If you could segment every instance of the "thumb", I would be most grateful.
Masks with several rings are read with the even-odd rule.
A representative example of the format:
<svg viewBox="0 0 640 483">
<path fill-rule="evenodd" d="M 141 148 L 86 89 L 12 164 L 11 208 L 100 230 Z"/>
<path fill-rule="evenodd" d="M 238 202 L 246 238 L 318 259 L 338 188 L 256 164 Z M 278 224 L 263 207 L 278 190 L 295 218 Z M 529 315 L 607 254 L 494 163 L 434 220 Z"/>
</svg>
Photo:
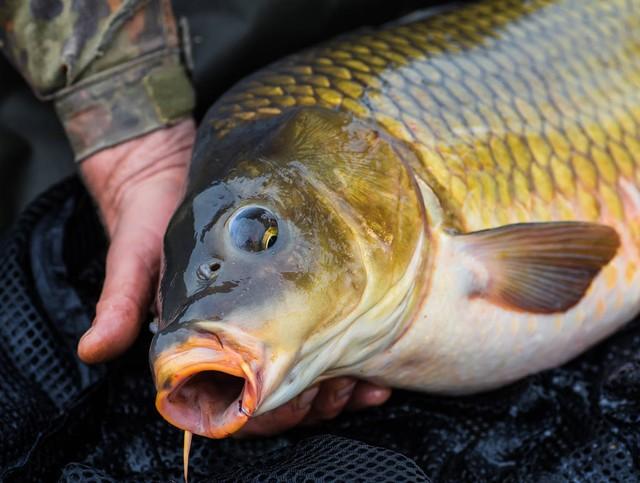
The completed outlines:
<svg viewBox="0 0 640 483">
<path fill-rule="evenodd" d="M 120 223 L 120 229 L 115 232 L 107 255 L 105 280 L 100 298 L 96 308 L 96 316 L 91 328 L 84 335 L 79 342 L 78 355 L 85 363 L 97 363 L 116 357 L 133 344 L 140 330 L 140 325 L 145 319 L 151 297 L 151 292 L 156 282 L 160 262 L 161 238 L 151 230 L 138 223 Z"/>
</svg>

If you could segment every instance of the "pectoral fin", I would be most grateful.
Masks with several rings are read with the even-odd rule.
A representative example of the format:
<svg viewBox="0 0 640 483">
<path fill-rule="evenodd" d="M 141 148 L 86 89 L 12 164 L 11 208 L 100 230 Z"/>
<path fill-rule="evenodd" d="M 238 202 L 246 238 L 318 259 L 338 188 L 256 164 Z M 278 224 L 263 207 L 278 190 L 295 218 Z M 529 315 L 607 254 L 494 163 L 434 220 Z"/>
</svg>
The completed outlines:
<svg viewBox="0 0 640 483">
<path fill-rule="evenodd" d="M 613 228 L 600 224 L 576 222 L 540 223 L 518 224 L 457 236 L 463 245 L 463 252 L 472 256 L 476 282 L 471 295 L 484 298 L 494 303 L 517 310 L 535 313 L 550 313 L 566 311 L 579 302 L 598 273 L 615 255 L 620 245 L 619 236 Z"/>
</svg>

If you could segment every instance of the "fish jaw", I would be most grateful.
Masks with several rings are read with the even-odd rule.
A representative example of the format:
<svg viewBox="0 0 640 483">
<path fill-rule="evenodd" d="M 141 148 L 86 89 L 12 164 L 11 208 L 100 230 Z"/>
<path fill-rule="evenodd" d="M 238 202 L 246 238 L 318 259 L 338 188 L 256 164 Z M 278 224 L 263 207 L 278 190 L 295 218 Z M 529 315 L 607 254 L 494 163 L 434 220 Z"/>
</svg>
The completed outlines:
<svg viewBox="0 0 640 483">
<path fill-rule="evenodd" d="M 186 337 L 168 336 L 179 341 L 156 352 L 155 348 L 163 345 L 159 336 L 152 346 L 151 363 L 157 390 L 156 408 L 169 423 L 183 430 L 206 437 L 217 439 L 227 437 L 242 428 L 255 413 L 263 396 L 262 372 L 264 357 L 264 346 L 251 337 L 238 331 L 220 330 L 212 333 L 191 331 Z"/>
</svg>

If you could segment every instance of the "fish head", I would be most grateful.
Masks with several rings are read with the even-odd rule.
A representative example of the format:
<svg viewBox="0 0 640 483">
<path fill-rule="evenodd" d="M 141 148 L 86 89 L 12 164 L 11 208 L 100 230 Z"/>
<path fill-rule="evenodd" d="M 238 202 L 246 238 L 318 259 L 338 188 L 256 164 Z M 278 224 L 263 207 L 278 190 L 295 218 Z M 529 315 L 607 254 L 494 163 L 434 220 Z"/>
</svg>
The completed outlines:
<svg viewBox="0 0 640 483">
<path fill-rule="evenodd" d="M 307 109 L 254 123 L 220 138 L 201 130 L 195 149 L 187 192 L 170 223 L 165 236 L 163 269 L 158 298 L 160 321 L 149 355 L 158 391 L 156 405 L 161 414 L 174 425 L 194 433 L 217 439 L 237 431 L 249 418 L 283 404 L 338 367 L 352 366 L 377 346 L 372 343 L 390 330 L 381 323 L 365 327 L 358 322 L 403 276 L 421 237 L 421 207 L 409 171 L 392 146 L 377 133 L 345 115 L 319 109 Z"/>
</svg>

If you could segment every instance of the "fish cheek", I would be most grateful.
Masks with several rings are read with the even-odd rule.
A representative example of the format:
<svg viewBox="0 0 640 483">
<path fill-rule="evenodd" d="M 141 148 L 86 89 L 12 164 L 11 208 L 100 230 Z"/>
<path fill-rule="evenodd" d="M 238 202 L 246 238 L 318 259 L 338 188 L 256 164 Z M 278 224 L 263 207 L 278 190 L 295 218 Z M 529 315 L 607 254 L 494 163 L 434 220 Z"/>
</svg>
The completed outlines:
<svg viewBox="0 0 640 483">
<path fill-rule="evenodd" d="M 341 232 L 339 224 L 323 231 L 323 236 L 316 237 L 316 246 L 307 255 L 307 260 L 311 261 L 305 270 L 283 272 L 282 276 L 292 287 L 304 302 L 301 310 L 306 320 L 299 322 L 305 325 L 305 338 L 328 329 L 345 318 L 352 312 L 359 302 L 366 284 L 366 274 L 358 255 L 358 250 L 350 236 Z"/>
</svg>

